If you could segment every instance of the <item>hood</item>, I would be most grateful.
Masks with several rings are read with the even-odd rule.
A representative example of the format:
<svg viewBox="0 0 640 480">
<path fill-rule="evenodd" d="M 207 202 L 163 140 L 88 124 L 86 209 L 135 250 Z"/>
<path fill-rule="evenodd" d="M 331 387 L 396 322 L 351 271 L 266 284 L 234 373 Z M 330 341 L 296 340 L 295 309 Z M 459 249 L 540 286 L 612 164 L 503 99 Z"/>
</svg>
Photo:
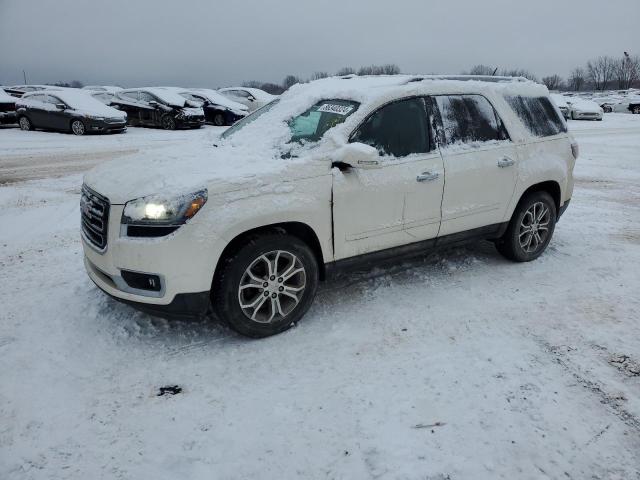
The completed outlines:
<svg viewBox="0 0 640 480">
<path fill-rule="evenodd" d="M 135 156 L 130 156 L 101 164 L 85 174 L 84 183 L 97 192 L 107 197 L 112 204 L 123 204 L 130 200 L 154 194 L 175 195 L 190 193 L 206 188 L 210 198 L 218 194 L 253 188 L 263 188 L 293 178 L 304 176 L 308 177 L 330 172 L 329 164 L 307 156 L 296 158 L 282 158 L 280 150 L 266 148 L 260 145 L 245 145 L 241 146 L 227 145 L 215 147 L 212 140 L 204 142 L 195 142 L 142 152 Z"/>
</svg>

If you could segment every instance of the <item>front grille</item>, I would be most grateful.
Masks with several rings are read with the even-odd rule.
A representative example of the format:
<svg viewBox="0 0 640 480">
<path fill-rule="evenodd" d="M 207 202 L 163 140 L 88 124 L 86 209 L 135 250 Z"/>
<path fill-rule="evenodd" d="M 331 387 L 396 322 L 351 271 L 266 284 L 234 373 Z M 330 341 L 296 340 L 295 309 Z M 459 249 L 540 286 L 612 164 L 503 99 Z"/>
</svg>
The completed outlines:
<svg viewBox="0 0 640 480">
<path fill-rule="evenodd" d="M 82 230 L 87 240 L 100 250 L 104 250 L 107 245 L 108 219 L 109 215 L 109 203 L 108 199 L 95 192 L 83 184 L 80 204 L 81 212 L 81 222 Z"/>
<path fill-rule="evenodd" d="M 119 123 L 123 124 L 125 123 L 125 119 L 117 117 L 113 117 L 115 118 L 106 118 L 105 121 L 106 123 L 115 124 L 119 124 Z"/>
</svg>

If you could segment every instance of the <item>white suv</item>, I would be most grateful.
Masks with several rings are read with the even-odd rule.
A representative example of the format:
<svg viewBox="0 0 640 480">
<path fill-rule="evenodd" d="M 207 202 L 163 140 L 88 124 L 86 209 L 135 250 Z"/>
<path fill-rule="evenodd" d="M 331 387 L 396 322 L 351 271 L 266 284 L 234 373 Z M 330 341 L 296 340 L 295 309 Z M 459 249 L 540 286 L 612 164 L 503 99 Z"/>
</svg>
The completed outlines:
<svg viewBox="0 0 640 480">
<path fill-rule="evenodd" d="M 549 244 L 557 220 L 569 204 L 573 188 L 572 170 L 579 151 L 545 87 L 522 79 L 494 77 L 383 76 L 379 77 L 346 76 L 293 86 L 286 94 L 237 123 L 222 135 L 198 145 L 167 147 L 159 157 L 155 150 L 134 160 L 124 159 L 99 166 L 85 176 L 81 204 L 85 263 L 90 278 L 109 295 L 155 314 L 167 316 L 215 314 L 243 335 L 261 337 L 281 332 L 299 320 L 310 307 L 320 281 L 345 268 L 374 264 L 390 257 L 416 255 L 444 245 L 475 239 L 491 239 L 506 258 L 521 262 L 536 259 Z"/>
</svg>

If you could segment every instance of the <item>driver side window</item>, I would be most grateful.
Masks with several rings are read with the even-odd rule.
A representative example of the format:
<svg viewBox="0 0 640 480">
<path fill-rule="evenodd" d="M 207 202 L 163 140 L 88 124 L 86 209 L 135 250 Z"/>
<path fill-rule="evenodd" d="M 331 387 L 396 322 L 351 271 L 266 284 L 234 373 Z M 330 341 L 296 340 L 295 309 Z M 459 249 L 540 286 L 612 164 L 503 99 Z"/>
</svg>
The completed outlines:
<svg viewBox="0 0 640 480">
<path fill-rule="evenodd" d="M 369 116 L 352 136 L 350 141 L 363 143 L 374 147 L 383 155 L 389 155 L 399 158 L 418 153 L 429 153 L 429 141 L 427 117 L 425 103 L 423 98 L 411 98 L 394 102 L 382 107 Z"/>
</svg>

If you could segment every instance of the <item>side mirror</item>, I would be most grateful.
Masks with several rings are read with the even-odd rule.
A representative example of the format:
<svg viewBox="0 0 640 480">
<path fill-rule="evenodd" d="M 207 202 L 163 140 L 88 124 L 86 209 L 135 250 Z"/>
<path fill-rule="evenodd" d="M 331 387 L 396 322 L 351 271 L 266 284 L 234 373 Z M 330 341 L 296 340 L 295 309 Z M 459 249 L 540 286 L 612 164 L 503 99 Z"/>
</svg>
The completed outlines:
<svg viewBox="0 0 640 480">
<path fill-rule="evenodd" d="M 159 105 L 157 101 L 153 100 L 148 102 L 148 105 L 152 107 L 157 107 Z"/>
<path fill-rule="evenodd" d="M 57 104 L 55 105 L 58 110 L 64 110 L 68 107 L 64 104 Z"/>
<path fill-rule="evenodd" d="M 251 102 L 252 102 L 256 100 L 254 96 L 250 95 L 246 98 Z"/>
<path fill-rule="evenodd" d="M 339 148 L 333 156 L 333 163 L 336 164 L 361 169 L 374 169 L 383 167 L 378 150 L 372 146 L 357 142 L 353 143 L 349 143 Z"/>
</svg>

